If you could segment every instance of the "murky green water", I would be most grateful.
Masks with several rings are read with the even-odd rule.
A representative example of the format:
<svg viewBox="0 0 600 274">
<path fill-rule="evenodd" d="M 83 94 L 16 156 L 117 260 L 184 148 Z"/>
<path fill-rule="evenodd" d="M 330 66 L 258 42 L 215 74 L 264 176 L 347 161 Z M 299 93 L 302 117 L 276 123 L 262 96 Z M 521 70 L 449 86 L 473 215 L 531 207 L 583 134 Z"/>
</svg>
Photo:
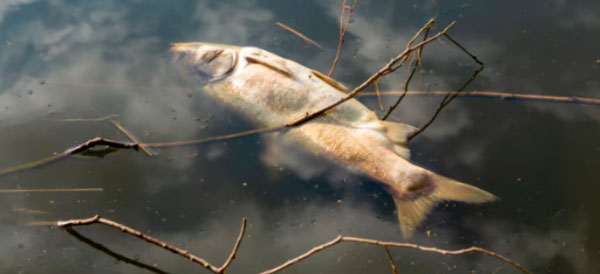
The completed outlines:
<svg viewBox="0 0 600 274">
<path fill-rule="evenodd" d="M 158 155 L 150 158 L 140 151 L 122 150 L 98 158 L 73 157 L 0 177 L 0 189 L 79 188 L 102 188 L 103 192 L 73 193 L 0 193 L 0 273 L 145 273 L 149 271 L 98 251 L 59 228 L 28 225 L 32 222 L 89 217 L 96 213 L 191 251 L 220 266 L 236 239 L 242 216 L 248 217 L 247 234 L 229 273 L 252 273 L 271 268 L 339 234 L 402 242 L 391 197 L 374 181 L 308 155 L 289 153 L 282 159 L 266 152 L 269 144 L 257 135 L 232 140 L 157 150 Z M 251 125 L 185 84 L 173 70 L 167 53 L 169 42 L 201 41 L 258 46 L 326 73 L 337 48 L 340 1 L 129 1 L 3 0 L 0 6 L 0 170 L 48 157 L 97 136 L 124 141 L 129 140 L 108 121 L 67 122 L 61 119 L 92 118 L 118 114 L 117 120 L 144 142 L 186 140 L 252 129 Z M 535 273 L 596 273 L 600 268 L 599 208 L 600 106 L 589 105 L 460 98 L 451 103 L 429 129 L 409 143 L 415 163 L 439 173 L 487 189 L 502 199 L 488 205 L 442 204 L 433 211 L 411 242 L 451 249 L 477 245 L 511 257 Z M 592 1 L 465 2 L 427 1 L 365 1 L 360 1 L 349 29 L 341 60 L 333 77 L 351 86 L 357 85 L 387 62 L 428 19 L 439 14 L 436 31 L 454 19 L 458 21 L 451 34 L 485 63 L 485 69 L 467 89 L 600 98 L 599 3 Z M 286 273 L 390 273 L 389 262 L 382 247 L 342 243 L 288 269 Z M 202 271 L 201 267 L 163 250 L 103 226 L 77 227 L 79 233 L 115 252 L 154 268 L 154 272 L 187 273 Z M 426 47 L 423 67 L 410 86 L 414 90 L 446 90 L 458 88 L 477 67 L 470 58 L 443 40 Z M 484 255 L 445 256 L 392 248 L 400 273 L 518 273 L 511 267 Z M 433 113 L 441 97 L 408 97 L 393 115 L 394 119 L 422 126 Z M 407 71 L 402 69 L 379 82 L 381 90 L 402 90 Z M 325 46 L 321 51 L 277 26 L 276 20 L 293 27 Z M 371 109 L 378 109 L 376 98 L 361 98 Z M 392 104 L 396 97 L 384 97 L 384 104 Z"/>
</svg>

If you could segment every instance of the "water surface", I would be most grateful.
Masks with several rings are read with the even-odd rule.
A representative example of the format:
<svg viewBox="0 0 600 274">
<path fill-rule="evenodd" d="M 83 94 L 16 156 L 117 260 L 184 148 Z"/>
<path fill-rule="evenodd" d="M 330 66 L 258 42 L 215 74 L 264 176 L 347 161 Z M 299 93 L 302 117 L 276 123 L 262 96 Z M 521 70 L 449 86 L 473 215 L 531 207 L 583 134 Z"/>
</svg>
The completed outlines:
<svg viewBox="0 0 600 274">
<path fill-rule="evenodd" d="M 99 158 L 75 157 L 0 177 L 0 189 L 69 188 L 104 188 L 102 193 L 22 193 L 0 194 L 0 271 L 4 273 L 149 273 L 143 269 L 100 252 L 62 230 L 46 226 L 28 226 L 30 222 L 89 217 L 95 214 L 120 222 L 191 251 L 218 265 L 224 261 L 236 239 L 242 217 L 248 217 L 247 233 L 230 273 L 253 273 L 270 268 L 340 234 L 402 242 L 391 197 L 373 180 L 298 151 L 277 154 L 260 135 L 226 141 L 157 150 L 158 155 L 150 158 L 140 151 L 122 150 Z M 118 113 L 117 120 L 144 142 L 178 141 L 230 133 L 253 128 L 240 117 L 215 103 L 181 80 L 170 64 L 167 52 L 170 42 L 203 41 L 260 47 L 327 73 L 337 47 L 340 1 L 116 1 L 16 0 L 0 2 L 0 170 L 53 155 L 97 136 L 125 141 L 129 139 L 108 122 L 65 122 L 60 119 L 100 117 Z M 415 163 L 446 176 L 486 189 L 502 199 L 488 205 L 442 204 L 431 213 L 411 242 L 451 249 L 477 245 L 511 257 L 535 273 L 593 273 L 599 271 L 600 243 L 598 209 L 598 167 L 600 163 L 600 107 L 589 105 L 458 98 L 447 107 L 431 127 L 409 143 Z M 599 3 L 592 1 L 485 1 L 463 2 L 364 0 L 356 9 L 334 77 L 349 86 L 357 85 L 401 51 L 415 32 L 430 18 L 437 16 L 436 31 L 456 19 L 451 35 L 485 62 L 485 69 L 467 89 L 600 98 Z M 286 273 L 389 273 L 389 262 L 382 247 L 343 243 L 288 269 Z M 412 90 L 449 90 L 461 87 L 478 65 L 446 41 L 438 41 L 425 48 L 423 67 L 411 83 Z M 201 272 L 198 266 L 168 252 L 101 225 L 76 228 L 79 233 L 122 255 L 169 273 Z M 392 248 L 398 267 L 405 273 L 518 273 L 514 269 L 487 256 L 470 255 L 450 257 Z M 434 112 L 441 97 L 408 97 L 392 115 L 392 119 L 422 126 Z M 381 90 L 402 90 L 408 70 L 402 69 L 380 81 Z M 295 28 L 325 46 L 321 51 L 275 25 L 277 20 Z M 371 109 L 378 109 L 376 98 L 361 98 Z M 390 105 L 396 97 L 384 97 L 384 105 Z"/>
</svg>

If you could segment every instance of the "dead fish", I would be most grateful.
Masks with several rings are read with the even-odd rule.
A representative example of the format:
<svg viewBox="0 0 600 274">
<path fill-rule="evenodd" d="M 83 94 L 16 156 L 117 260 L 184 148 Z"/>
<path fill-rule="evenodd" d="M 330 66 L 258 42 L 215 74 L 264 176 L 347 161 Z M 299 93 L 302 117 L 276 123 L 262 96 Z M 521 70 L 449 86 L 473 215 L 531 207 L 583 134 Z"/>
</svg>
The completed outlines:
<svg viewBox="0 0 600 274">
<path fill-rule="evenodd" d="M 361 171 L 385 185 L 394 200 L 402 234 L 409 239 L 431 209 L 441 201 L 458 201 L 472 203 L 481 203 L 496 200 L 495 196 L 481 189 L 441 176 L 409 162 L 409 151 L 406 138 L 417 129 L 410 125 L 379 120 L 374 112 L 353 98 L 338 106 L 327 113 L 299 126 L 280 132 L 278 137 L 292 143 L 299 144 L 308 151 Z M 326 76 L 290 60 L 258 48 L 194 42 L 194 43 L 173 43 L 171 49 L 174 64 L 191 83 L 227 107 L 239 113 L 258 126 L 265 127 L 283 125 L 330 105 L 344 97 L 345 86 Z"/>
</svg>

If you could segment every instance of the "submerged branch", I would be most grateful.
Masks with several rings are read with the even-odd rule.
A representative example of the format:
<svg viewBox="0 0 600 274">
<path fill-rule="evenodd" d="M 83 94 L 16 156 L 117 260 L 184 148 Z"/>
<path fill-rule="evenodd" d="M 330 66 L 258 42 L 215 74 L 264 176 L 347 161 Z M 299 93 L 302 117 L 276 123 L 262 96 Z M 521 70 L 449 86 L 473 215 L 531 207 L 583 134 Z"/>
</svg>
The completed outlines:
<svg viewBox="0 0 600 274">
<path fill-rule="evenodd" d="M 0 193 L 32 193 L 51 192 L 103 192 L 104 188 L 64 188 L 62 189 L 0 189 Z"/>
<path fill-rule="evenodd" d="M 119 114 L 114 114 L 110 115 L 96 118 L 76 118 L 56 119 L 50 119 L 48 120 L 67 122 L 89 122 L 104 121 L 113 119 L 119 117 Z"/>
</svg>

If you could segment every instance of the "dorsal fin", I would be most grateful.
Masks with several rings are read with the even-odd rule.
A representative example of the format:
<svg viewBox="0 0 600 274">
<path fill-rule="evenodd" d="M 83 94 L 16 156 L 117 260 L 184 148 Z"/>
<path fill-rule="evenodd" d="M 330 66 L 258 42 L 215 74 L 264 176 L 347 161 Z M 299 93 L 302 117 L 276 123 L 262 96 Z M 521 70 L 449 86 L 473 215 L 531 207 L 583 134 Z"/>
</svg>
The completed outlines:
<svg viewBox="0 0 600 274">
<path fill-rule="evenodd" d="M 344 85 L 329 77 L 315 70 L 311 70 L 313 74 L 314 75 L 323 81 L 336 89 L 337 89 L 344 92 L 348 90 L 348 88 Z"/>
<path fill-rule="evenodd" d="M 267 67 L 290 78 L 293 78 L 292 74 L 283 63 L 279 62 L 278 62 L 267 56 L 260 55 L 256 54 L 257 55 L 249 55 L 245 57 L 248 62 L 251 63 L 259 64 Z"/>
</svg>

